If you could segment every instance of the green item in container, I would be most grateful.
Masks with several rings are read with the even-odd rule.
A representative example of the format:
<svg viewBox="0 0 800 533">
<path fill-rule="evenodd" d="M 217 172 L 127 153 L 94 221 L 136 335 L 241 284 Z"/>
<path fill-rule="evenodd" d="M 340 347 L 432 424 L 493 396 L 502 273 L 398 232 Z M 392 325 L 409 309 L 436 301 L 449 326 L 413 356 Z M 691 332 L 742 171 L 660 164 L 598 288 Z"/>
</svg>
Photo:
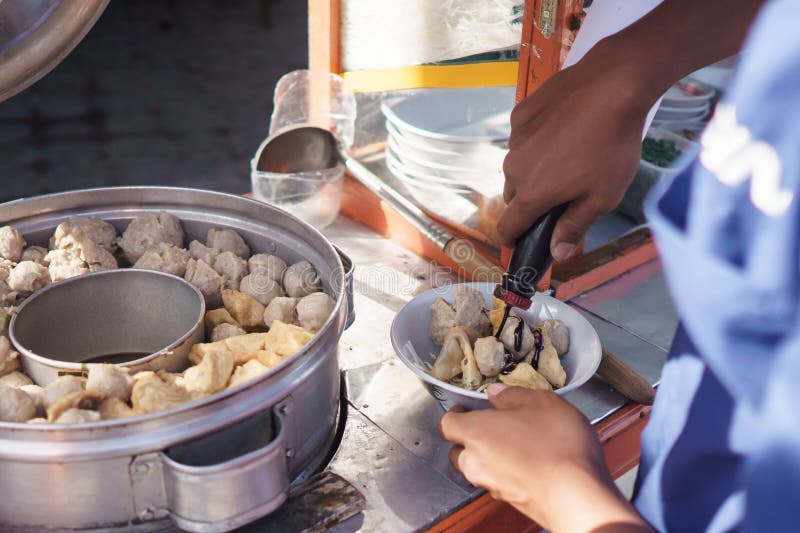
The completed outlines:
<svg viewBox="0 0 800 533">
<path fill-rule="evenodd" d="M 668 167 L 682 154 L 681 150 L 677 149 L 674 141 L 665 139 L 656 140 L 647 136 L 642 143 L 641 159 L 660 167 Z"/>
</svg>

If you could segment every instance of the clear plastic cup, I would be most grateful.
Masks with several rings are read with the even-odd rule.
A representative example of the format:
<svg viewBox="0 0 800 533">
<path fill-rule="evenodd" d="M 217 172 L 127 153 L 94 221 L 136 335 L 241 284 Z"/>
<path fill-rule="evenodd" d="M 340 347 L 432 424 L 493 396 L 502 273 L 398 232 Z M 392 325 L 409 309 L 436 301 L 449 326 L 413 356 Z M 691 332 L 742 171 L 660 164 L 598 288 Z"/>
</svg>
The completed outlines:
<svg viewBox="0 0 800 533">
<path fill-rule="evenodd" d="M 252 170 L 251 179 L 254 198 L 285 210 L 319 229 L 329 226 L 336 218 L 340 209 L 342 186 L 344 178 L 344 165 L 339 163 L 336 167 L 320 171 L 285 174 Z"/>
<path fill-rule="evenodd" d="M 286 74 L 280 78 L 275 87 L 269 134 L 273 136 L 284 130 L 302 125 L 319 127 L 333 132 L 344 148 L 348 149 L 352 146 L 355 136 L 356 102 L 353 92 L 348 89 L 346 82 L 341 76 L 331 73 L 306 70 L 296 70 Z"/>
</svg>

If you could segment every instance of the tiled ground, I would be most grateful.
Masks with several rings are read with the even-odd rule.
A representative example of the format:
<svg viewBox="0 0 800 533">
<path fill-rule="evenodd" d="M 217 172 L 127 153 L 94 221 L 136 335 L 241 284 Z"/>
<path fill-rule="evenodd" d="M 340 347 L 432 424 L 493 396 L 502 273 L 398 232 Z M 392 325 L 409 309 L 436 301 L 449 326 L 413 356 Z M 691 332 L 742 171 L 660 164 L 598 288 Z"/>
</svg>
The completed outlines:
<svg viewBox="0 0 800 533">
<path fill-rule="evenodd" d="M 49 192 L 99 186 L 156 184 L 193 186 L 233 192 L 249 191 L 249 161 L 267 131 L 273 86 L 282 73 L 307 66 L 307 2 L 300 0 L 157 0 L 137 1 L 113 0 L 93 30 L 63 63 L 31 88 L 0 104 L 0 201 Z"/>
</svg>

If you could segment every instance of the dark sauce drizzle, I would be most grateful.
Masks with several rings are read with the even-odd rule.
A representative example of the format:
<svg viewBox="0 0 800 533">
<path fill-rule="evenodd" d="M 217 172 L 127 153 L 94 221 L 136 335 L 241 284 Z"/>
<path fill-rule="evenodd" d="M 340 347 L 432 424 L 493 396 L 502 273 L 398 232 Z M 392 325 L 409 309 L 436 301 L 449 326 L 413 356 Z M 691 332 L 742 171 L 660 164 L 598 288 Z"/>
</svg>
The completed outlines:
<svg viewBox="0 0 800 533">
<path fill-rule="evenodd" d="M 540 329 L 533 330 L 534 340 L 534 350 L 535 348 L 534 356 L 531 363 L 532 367 L 536 370 L 538 370 L 539 361 L 541 352 L 543 348 L 543 337 Z"/>
<path fill-rule="evenodd" d="M 499 340 L 502 332 L 509 316 L 512 307 L 506 304 L 504 311 L 503 317 L 501 321 L 497 331 L 494 337 Z"/>
<path fill-rule="evenodd" d="M 514 331 L 514 347 L 515 351 L 519 352 L 522 347 L 523 336 L 524 330 L 526 326 L 525 322 L 519 317 L 519 322 L 517 326 Z"/>
</svg>

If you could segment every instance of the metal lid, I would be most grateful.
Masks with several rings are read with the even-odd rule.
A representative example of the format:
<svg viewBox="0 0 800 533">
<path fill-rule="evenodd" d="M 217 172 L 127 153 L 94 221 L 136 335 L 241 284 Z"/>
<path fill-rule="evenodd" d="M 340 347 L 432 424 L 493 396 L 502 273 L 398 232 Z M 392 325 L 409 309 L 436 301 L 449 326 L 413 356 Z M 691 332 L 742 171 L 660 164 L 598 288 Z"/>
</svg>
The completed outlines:
<svg viewBox="0 0 800 533">
<path fill-rule="evenodd" d="M 83 38 L 105 9 L 109 0 L 87 0 L 75 1 L 53 0 L 0 0 L 0 101 L 7 99 L 31 85 L 53 69 Z"/>
</svg>

